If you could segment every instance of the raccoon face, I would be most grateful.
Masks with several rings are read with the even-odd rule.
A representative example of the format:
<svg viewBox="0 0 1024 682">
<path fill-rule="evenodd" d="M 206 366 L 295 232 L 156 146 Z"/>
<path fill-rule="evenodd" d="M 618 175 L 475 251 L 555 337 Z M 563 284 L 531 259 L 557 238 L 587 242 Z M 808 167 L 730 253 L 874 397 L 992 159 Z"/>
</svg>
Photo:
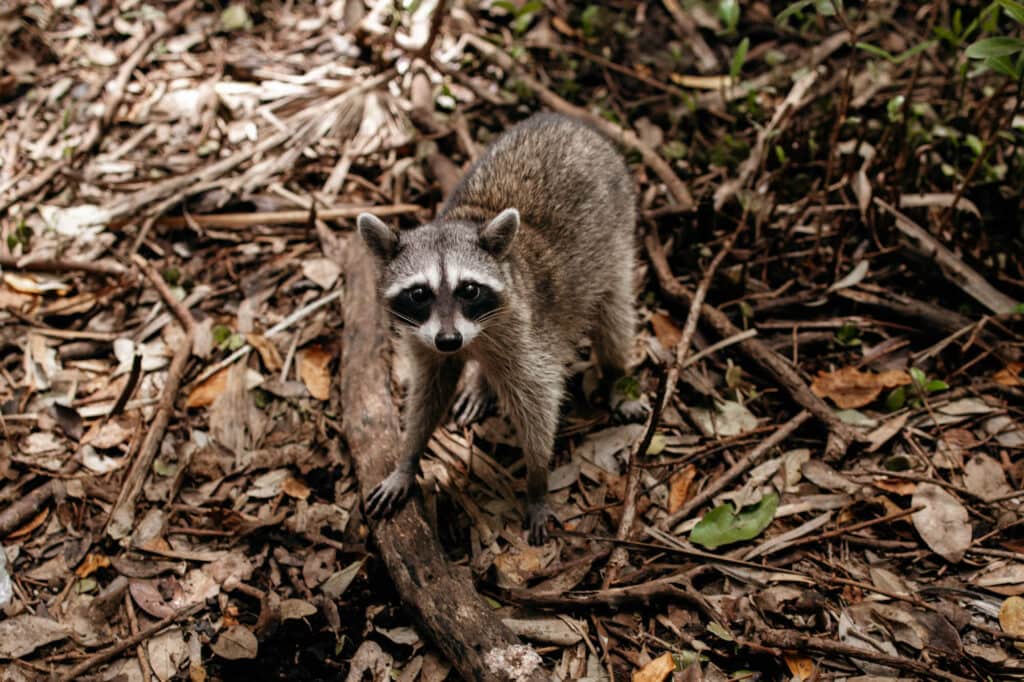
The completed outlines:
<svg viewBox="0 0 1024 682">
<path fill-rule="evenodd" d="M 410 331 L 420 343 L 442 354 L 455 353 L 466 347 L 503 308 L 506 284 L 501 261 L 507 253 L 519 222 L 518 212 L 511 208 L 483 226 L 459 222 L 432 223 L 399 234 L 370 214 L 359 216 L 359 233 L 377 258 L 381 271 L 381 299 L 398 323 Z"/>
</svg>

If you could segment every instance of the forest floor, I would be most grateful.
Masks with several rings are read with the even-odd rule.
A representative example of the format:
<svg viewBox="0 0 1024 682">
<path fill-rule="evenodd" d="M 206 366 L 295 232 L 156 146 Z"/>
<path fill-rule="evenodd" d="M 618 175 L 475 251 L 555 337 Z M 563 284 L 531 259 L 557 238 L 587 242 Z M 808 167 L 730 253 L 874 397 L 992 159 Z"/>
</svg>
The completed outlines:
<svg viewBox="0 0 1024 682">
<path fill-rule="evenodd" d="M 551 494 L 565 529 L 543 547 L 529 547 L 522 529 L 523 469 L 506 422 L 497 414 L 468 429 L 439 428 L 424 459 L 422 486 L 427 517 L 447 552 L 506 626 L 530 644 L 556 679 L 993 679 L 1024 678 L 1024 378 L 1024 240 L 1021 4 L 956 3 L 698 2 L 671 0 L 586 5 L 560 0 L 464 3 L 413 2 L 397 13 L 392 2 L 126 3 L 0 1 L 0 610 L 0 679 L 440 680 L 457 675 L 397 592 L 365 518 L 338 385 L 347 254 L 356 215 L 366 209 L 403 228 L 428 220 L 461 173 L 496 134 L 535 111 L 552 109 L 585 117 L 621 144 L 639 188 L 637 386 L 658 408 L 648 425 L 617 425 L 585 399 L 597 380 L 583 345 L 552 464 Z"/>
</svg>

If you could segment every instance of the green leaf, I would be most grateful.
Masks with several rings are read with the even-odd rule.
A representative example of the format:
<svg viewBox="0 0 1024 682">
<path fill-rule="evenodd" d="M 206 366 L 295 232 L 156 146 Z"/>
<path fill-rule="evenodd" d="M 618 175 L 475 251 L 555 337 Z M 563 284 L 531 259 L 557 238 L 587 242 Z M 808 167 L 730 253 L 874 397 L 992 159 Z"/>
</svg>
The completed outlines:
<svg viewBox="0 0 1024 682">
<path fill-rule="evenodd" d="M 756 538 L 773 520 L 779 501 L 779 496 L 775 493 L 767 494 L 755 505 L 736 512 L 730 503 L 725 503 L 708 512 L 697 524 L 690 533 L 690 541 L 713 550 L 720 546 Z"/>
<path fill-rule="evenodd" d="M 725 628 L 715 621 L 711 621 L 707 626 L 707 630 L 719 638 L 725 641 L 733 641 L 734 639 L 732 635 Z"/>
<path fill-rule="evenodd" d="M 686 158 L 689 152 L 689 150 L 685 143 L 680 140 L 672 140 L 662 146 L 662 152 L 668 160 L 674 161 Z"/>
<path fill-rule="evenodd" d="M 1004 12 L 1018 23 L 1024 24 L 1024 4 L 1011 0 L 997 0 L 998 4 L 1003 8 Z"/>
<path fill-rule="evenodd" d="M 664 451 L 667 443 L 664 435 L 656 432 L 653 436 L 646 452 L 647 455 L 657 455 Z"/>
<path fill-rule="evenodd" d="M 977 156 L 982 153 L 984 145 L 980 138 L 976 135 L 972 134 L 968 134 L 964 141 L 970 150 Z"/>
<path fill-rule="evenodd" d="M 1013 313 L 1020 314 L 1024 314 L 1024 303 L 1017 303 L 1012 310 Z"/>
<path fill-rule="evenodd" d="M 1015 54 L 1024 50 L 1024 40 L 1016 38 L 1002 36 L 983 39 L 976 42 L 968 46 L 965 52 L 967 57 L 975 59 L 982 59 L 992 57 L 997 57 Z"/>
<path fill-rule="evenodd" d="M 855 324 L 845 323 L 838 331 L 836 335 L 836 340 L 840 345 L 847 346 L 854 346 L 862 344 L 859 338 L 859 330 Z"/>
<path fill-rule="evenodd" d="M 983 63 L 987 68 L 997 73 L 1004 75 L 1013 80 L 1019 80 L 1021 75 L 1017 62 L 1011 56 L 1007 55 L 1008 56 L 990 57 L 985 59 Z"/>
<path fill-rule="evenodd" d="M 898 387 L 889 393 L 886 399 L 886 407 L 889 411 L 894 412 L 903 408 L 906 402 L 906 392 L 904 387 Z"/>
<path fill-rule="evenodd" d="M 495 0 L 492 3 L 492 7 L 497 7 L 503 9 L 513 16 L 517 14 L 518 10 L 514 3 L 508 0 Z"/>
<path fill-rule="evenodd" d="M 934 34 L 939 38 L 954 46 L 959 46 L 962 41 L 960 39 L 953 31 L 947 28 L 939 26 L 934 27 Z"/>
<path fill-rule="evenodd" d="M 513 20 L 512 25 L 513 32 L 518 35 L 525 33 L 534 19 L 534 15 L 531 13 L 525 13 L 519 15 Z"/>
<path fill-rule="evenodd" d="M 227 339 L 226 346 L 228 350 L 233 351 L 237 350 L 242 347 L 245 343 L 245 338 L 243 335 L 235 333 L 233 334 Z"/>
<path fill-rule="evenodd" d="M 857 48 L 869 53 L 883 58 L 889 61 L 894 61 L 895 57 L 889 52 L 884 49 L 868 43 L 863 42 L 859 42 L 855 44 Z"/>
<path fill-rule="evenodd" d="M 730 63 L 730 75 L 734 80 L 738 80 L 741 70 L 746 58 L 749 49 L 750 41 L 746 36 L 740 43 Z"/>
<path fill-rule="evenodd" d="M 247 12 L 246 7 L 242 4 L 233 4 L 222 11 L 220 19 L 223 30 L 230 32 L 234 31 L 247 30 L 252 28 L 253 23 Z"/>
<path fill-rule="evenodd" d="M 222 325 L 215 325 L 212 330 L 212 334 L 215 344 L 219 346 L 223 344 L 231 337 L 232 333 L 229 327 Z"/>
<path fill-rule="evenodd" d="M 581 21 L 584 35 L 591 37 L 595 35 L 598 31 L 603 18 L 601 6 L 594 4 L 587 7 L 581 14 Z"/>
<path fill-rule="evenodd" d="M 816 0 L 815 5 L 815 10 L 822 16 L 834 16 L 836 13 L 836 8 L 833 4 L 833 0 Z M 841 9 L 842 5 L 841 0 L 837 0 L 837 3 Z"/>
<path fill-rule="evenodd" d="M 718 13 L 720 18 L 725 26 L 725 32 L 733 32 L 737 27 L 740 15 L 740 8 L 738 0 L 720 0 L 718 4 Z"/>
<path fill-rule="evenodd" d="M 617 380 L 614 387 L 615 391 L 631 400 L 637 400 L 641 397 L 640 386 L 636 378 L 632 376 L 626 375 Z"/>
<path fill-rule="evenodd" d="M 861 42 L 856 43 L 856 47 L 869 53 L 881 57 L 894 64 L 900 64 L 905 61 L 931 47 L 935 44 L 936 40 L 928 40 L 917 45 L 897 55 L 894 55 L 883 49 L 872 44 Z"/>
<path fill-rule="evenodd" d="M 544 8 L 544 4 L 539 0 L 532 0 L 524 4 L 516 13 L 517 15 L 534 14 Z"/>
<path fill-rule="evenodd" d="M 921 370 L 917 368 L 911 368 L 909 371 L 911 377 L 916 385 L 923 386 L 927 381 L 927 377 L 925 373 Z"/>
<path fill-rule="evenodd" d="M 800 0 L 790 4 L 777 15 L 775 19 L 775 24 L 784 25 L 790 17 L 801 13 L 808 7 L 814 4 L 814 0 Z"/>
<path fill-rule="evenodd" d="M 929 393 L 933 393 L 948 390 L 949 386 L 946 382 L 939 380 L 933 380 L 928 382 L 925 386 L 925 391 Z"/>
<path fill-rule="evenodd" d="M 902 121 L 903 117 L 903 106 L 905 99 L 903 95 L 897 95 L 897 96 L 890 98 L 887 103 L 887 116 L 890 122 L 895 123 Z"/>
</svg>

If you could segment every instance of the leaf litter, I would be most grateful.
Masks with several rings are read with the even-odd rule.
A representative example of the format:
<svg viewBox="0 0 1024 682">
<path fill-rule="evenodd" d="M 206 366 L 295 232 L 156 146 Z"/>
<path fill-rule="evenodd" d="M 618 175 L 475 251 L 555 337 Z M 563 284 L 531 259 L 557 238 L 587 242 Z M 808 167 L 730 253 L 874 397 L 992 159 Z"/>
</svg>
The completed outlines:
<svg viewBox="0 0 1024 682">
<path fill-rule="evenodd" d="M 495 416 L 467 431 L 450 426 L 430 443 L 427 486 L 433 517 L 451 557 L 467 566 L 494 609 L 532 648 L 495 658 L 501 666 L 538 660 L 558 679 L 701 679 L 754 671 L 765 678 L 876 675 L 953 679 L 1020 674 L 1024 577 L 1020 317 L 1001 308 L 1024 297 L 1020 241 L 992 226 L 1018 223 L 1019 127 L 1000 128 L 1016 105 L 993 71 L 972 71 L 954 94 L 950 66 L 979 63 L 896 4 L 870 14 L 822 3 L 793 3 L 774 17 L 764 3 L 643 4 L 639 9 L 574 3 L 438 3 L 449 14 L 434 27 L 430 2 L 399 13 L 379 2 L 142 5 L 134 8 L 16 1 L 0 9 L 0 605 L 0 657 L 27 680 L 41 675 L 215 679 L 335 679 L 342 674 L 440 681 L 451 671 L 403 610 L 367 535 L 336 390 L 343 252 L 356 214 L 369 206 L 406 228 L 430 217 L 445 188 L 499 130 L 537 108 L 583 107 L 646 145 L 628 156 L 640 189 L 645 248 L 636 359 L 641 387 L 650 392 L 684 338 L 688 309 L 658 270 L 660 247 L 672 283 L 693 289 L 732 229 L 741 227 L 706 299 L 752 337 L 701 324 L 691 339 L 694 352 L 641 460 L 636 497 L 627 498 L 630 453 L 644 430 L 612 425 L 575 390 L 555 452 L 552 498 L 568 530 L 543 549 L 525 547 L 516 495 L 521 472 L 506 422 Z M 757 449 L 807 403 L 799 388 L 832 401 L 782 441 Z M 627 507 L 637 512 L 623 563 L 606 584 L 612 543 Z M 190 331 L 132 258 L 154 265 L 167 289 L 192 317 Z M 795 390 L 748 348 L 760 343 L 797 370 Z M 170 410 L 148 468 L 134 469 L 165 403 Z M 132 511 L 123 539 L 110 537 L 111 511 L 128 498 Z M 836 454 L 837 423 L 847 424 L 857 444 Z M 982 113 L 965 123 L 950 106 L 964 97 Z M 180 354 L 187 359 L 177 394 L 164 394 Z M 114 641 L 139 633 L 143 644 L 103 656 Z M 487 39 L 518 61 L 498 60 L 471 39 Z M 865 45 L 842 58 L 851 21 Z M 412 54 L 431 39 L 430 62 Z"/>
</svg>

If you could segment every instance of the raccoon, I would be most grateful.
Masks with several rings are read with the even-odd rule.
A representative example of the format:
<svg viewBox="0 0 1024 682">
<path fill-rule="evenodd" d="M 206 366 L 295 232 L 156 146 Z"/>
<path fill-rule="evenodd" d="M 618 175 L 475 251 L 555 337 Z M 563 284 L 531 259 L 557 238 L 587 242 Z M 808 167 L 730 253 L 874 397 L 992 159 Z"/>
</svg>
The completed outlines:
<svg viewBox="0 0 1024 682">
<path fill-rule="evenodd" d="M 367 497 L 367 512 L 372 518 L 391 515 L 412 491 L 420 457 L 432 432 L 454 403 L 457 417 L 464 422 L 479 416 L 493 395 L 515 426 L 527 469 L 526 524 L 531 545 L 546 543 L 548 521 L 558 522 L 547 502 L 547 476 L 570 362 L 582 337 L 588 335 L 611 394 L 608 402 L 620 419 L 642 421 L 649 409 L 645 400 L 628 399 L 621 388 L 635 331 L 633 280 L 635 256 L 635 193 L 626 162 L 609 141 L 589 126 L 565 116 L 545 113 L 532 116 L 499 136 L 464 176 L 433 222 L 401 232 L 366 212 L 358 217 L 358 232 L 378 262 L 380 299 L 390 312 L 413 370 L 407 407 L 404 443 L 399 466 Z M 462 395 L 455 396 L 464 373 Z"/>
</svg>

